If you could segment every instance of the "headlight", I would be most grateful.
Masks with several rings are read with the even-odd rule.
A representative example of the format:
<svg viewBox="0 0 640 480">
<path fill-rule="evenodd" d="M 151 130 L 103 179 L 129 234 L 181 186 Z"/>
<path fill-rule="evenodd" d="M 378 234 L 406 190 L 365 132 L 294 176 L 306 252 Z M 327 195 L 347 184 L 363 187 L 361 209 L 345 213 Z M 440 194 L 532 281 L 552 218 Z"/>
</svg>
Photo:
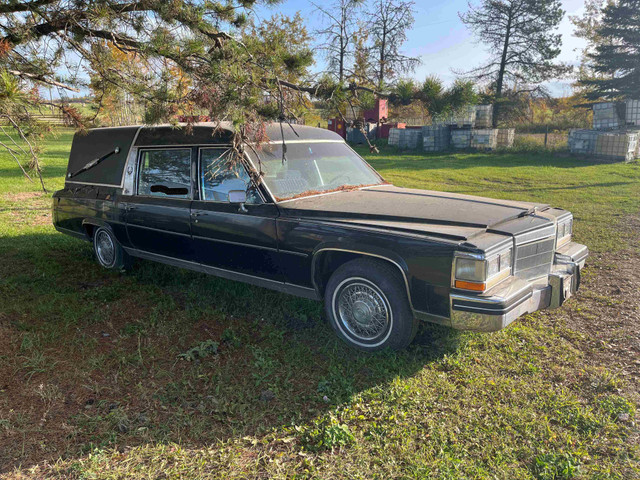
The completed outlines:
<svg viewBox="0 0 640 480">
<path fill-rule="evenodd" d="M 558 247 L 569 242 L 571 240 L 573 225 L 573 216 L 568 217 L 558 222 L 557 227 L 556 242 Z"/>
<path fill-rule="evenodd" d="M 458 255 L 455 260 L 454 287 L 456 288 L 474 291 L 485 291 L 511 275 L 512 263 L 512 247 L 495 254 L 491 254 L 484 258 L 471 255 L 467 256 L 463 254 Z"/>
<path fill-rule="evenodd" d="M 478 282 L 484 282 L 486 279 L 486 262 L 483 260 L 477 260 L 465 258 L 458 258 L 456 262 L 456 279 Z"/>
</svg>

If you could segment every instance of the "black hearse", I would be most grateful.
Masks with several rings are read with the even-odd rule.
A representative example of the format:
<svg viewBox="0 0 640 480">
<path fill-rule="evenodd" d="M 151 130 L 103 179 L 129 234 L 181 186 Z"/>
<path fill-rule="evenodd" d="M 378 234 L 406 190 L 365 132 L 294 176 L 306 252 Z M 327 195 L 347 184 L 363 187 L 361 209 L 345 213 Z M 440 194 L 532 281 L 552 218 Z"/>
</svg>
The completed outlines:
<svg viewBox="0 0 640 480">
<path fill-rule="evenodd" d="M 412 341 L 421 320 L 466 330 L 491 331 L 502 329 L 520 316 L 540 309 L 558 307 L 578 289 L 588 249 L 571 241 L 573 218 L 569 212 L 551 206 L 397 187 L 385 182 L 340 136 L 327 130 L 302 126 L 267 126 L 268 141 L 244 146 L 243 161 L 231 161 L 232 134 L 229 128 L 199 123 L 188 131 L 168 126 L 102 128 L 76 134 L 71 150 L 65 187 L 53 196 L 53 221 L 57 231 L 93 242 L 96 258 L 104 268 L 122 269 L 131 256 L 158 261 L 325 302 L 327 318 L 339 336 L 352 346 L 365 350 L 406 347 Z"/>
</svg>

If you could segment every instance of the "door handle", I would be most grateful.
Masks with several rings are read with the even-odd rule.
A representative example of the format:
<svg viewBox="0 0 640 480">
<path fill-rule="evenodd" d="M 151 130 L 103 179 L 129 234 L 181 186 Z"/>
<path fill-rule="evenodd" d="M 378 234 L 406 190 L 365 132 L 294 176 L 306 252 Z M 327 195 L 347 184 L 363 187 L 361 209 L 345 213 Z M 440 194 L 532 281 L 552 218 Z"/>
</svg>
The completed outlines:
<svg viewBox="0 0 640 480">
<path fill-rule="evenodd" d="M 190 215 L 195 218 L 198 217 L 207 215 L 207 213 L 205 212 L 191 212 Z"/>
<path fill-rule="evenodd" d="M 190 215 L 193 220 L 193 223 L 198 223 L 198 217 L 206 215 L 206 213 L 200 212 L 191 212 Z"/>
</svg>

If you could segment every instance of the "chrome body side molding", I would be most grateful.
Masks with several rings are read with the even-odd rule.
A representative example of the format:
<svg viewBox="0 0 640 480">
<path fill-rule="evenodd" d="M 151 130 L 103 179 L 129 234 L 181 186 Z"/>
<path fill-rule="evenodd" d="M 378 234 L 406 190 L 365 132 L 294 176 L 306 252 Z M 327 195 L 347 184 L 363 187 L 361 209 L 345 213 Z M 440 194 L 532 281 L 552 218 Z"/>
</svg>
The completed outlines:
<svg viewBox="0 0 640 480">
<path fill-rule="evenodd" d="M 201 272 L 230 280 L 242 282 L 265 288 L 309 299 L 318 300 L 320 299 L 314 289 L 263 278 L 209 266 L 198 263 L 152 253 L 131 248 L 123 248 L 131 256 L 191 270 Z"/>
</svg>

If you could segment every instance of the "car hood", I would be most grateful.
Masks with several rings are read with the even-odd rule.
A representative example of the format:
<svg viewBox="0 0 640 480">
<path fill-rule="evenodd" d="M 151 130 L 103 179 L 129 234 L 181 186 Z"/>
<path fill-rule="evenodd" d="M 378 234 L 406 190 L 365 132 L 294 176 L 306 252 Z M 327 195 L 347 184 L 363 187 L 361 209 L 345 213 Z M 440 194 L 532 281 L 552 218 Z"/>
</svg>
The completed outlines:
<svg viewBox="0 0 640 480">
<path fill-rule="evenodd" d="M 301 198 L 280 203 L 281 214 L 285 216 L 343 223 L 368 227 L 374 227 L 428 234 L 463 241 L 485 232 L 513 235 L 548 225 L 553 221 L 532 213 L 547 210 L 549 205 L 524 202 L 491 199 L 467 195 L 395 187 L 393 184 L 356 190 L 331 193 Z"/>
</svg>

